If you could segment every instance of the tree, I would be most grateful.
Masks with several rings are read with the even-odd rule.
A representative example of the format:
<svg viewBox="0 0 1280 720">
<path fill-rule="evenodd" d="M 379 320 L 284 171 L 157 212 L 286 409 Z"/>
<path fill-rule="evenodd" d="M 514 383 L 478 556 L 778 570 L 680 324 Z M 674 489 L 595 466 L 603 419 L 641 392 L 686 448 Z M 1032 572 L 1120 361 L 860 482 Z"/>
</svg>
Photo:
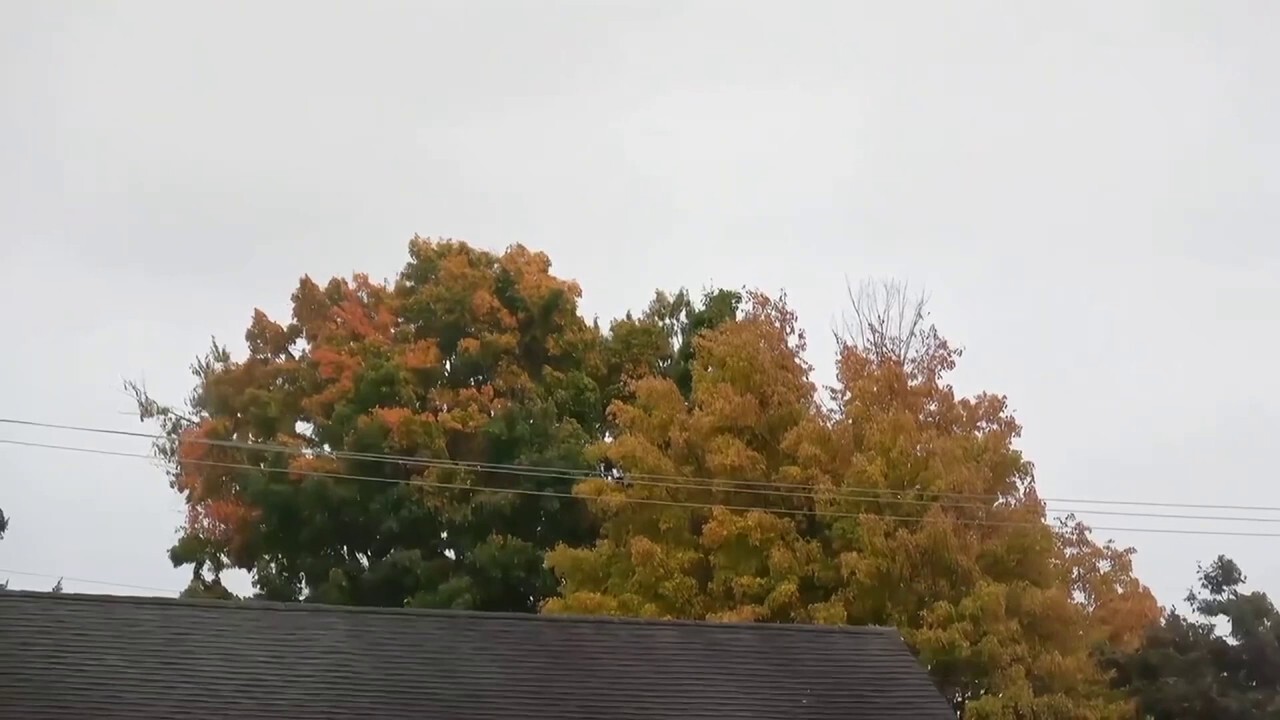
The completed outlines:
<svg viewBox="0 0 1280 720">
<path fill-rule="evenodd" d="M 292 297 L 292 320 L 282 325 L 257 310 L 245 337 L 249 356 L 238 362 L 218 343 L 192 367 L 197 385 L 182 410 L 156 402 L 140 386 L 132 385 L 142 419 L 160 422 L 164 436 L 155 449 L 170 465 L 173 486 L 184 495 L 189 512 L 182 536 L 170 553 L 175 564 L 193 566 L 192 596 L 223 596 L 220 573 L 231 566 L 249 571 L 260 597 L 388 606 L 406 605 L 529 612 L 556 591 L 556 580 L 544 567 L 543 550 L 559 542 L 582 543 L 595 536 L 593 521 L 577 499 L 534 494 L 567 490 L 565 479 L 462 466 L 460 462 L 539 466 L 579 470 L 587 467 L 582 451 L 602 430 L 604 368 L 602 338 L 577 313 L 578 286 L 551 275 L 549 258 L 516 245 L 497 255 L 457 242 L 413 239 L 408 262 L 394 283 L 378 283 L 361 274 L 320 285 L 304 276 Z M 390 462 L 378 455 L 411 456 L 435 463 Z"/>
<path fill-rule="evenodd" d="M 1141 646 L 1132 652 L 1119 654 L 1112 659 L 1117 685 L 1127 690 L 1135 700 L 1140 717 L 1152 720 L 1235 720 L 1280 716 L 1280 615 L 1266 593 L 1242 590 L 1247 579 L 1235 562 L 1221 555 L 1213 563 L 1198 570 L 1199 592 L 1191 591 L 1186 599 L 1192 615 L 1184 615 L 1171 608 L 1161 623 L 1149 629 Z"/>
<path fill-rule="evenodd" d="M 8 528 L 9 520 L 7 516 L 4 513 L 2 509 L 0 509 L 0 540 L 2 540 Z M 9 587 L 7 578 L 3 583 L 0 583 L 0 590 L 5 590 Z"/>
<path fill-rule="evenodd" d="M 647 377 L 665 377 L 670 379 L 686 398 L 691 393 L 695 350 L 694 340 L 698 335 L 737 318 L 743 299 L 742 292 L 721 288 L 704 289 L 700 299 L 695 299 L 688 290 L 682 289 L 673 294 L 658 291 L 640 316 L 636 318 L 630 313 L 611 324 L 606 342 L 607 372 L 609 380 L 606 392 L 606 407 L 616 400 L 632 399 L 631 387 L 637 380 Z"/>
<path fill-rule="evenodd" d="M 796 317 L 784 302 L 753 292 L 743 317 L 696 336 L 691 392 L 687 397 L 670 378 L 648 377 L 634 383 L 633 399 L 616 401 L 609 410 L 618 433 L 592 450 L 626 467 L 634 479 L 628 487 L 588 479 L 576 487 L 603 523 L 601 537 L 592 548 L 558 547 L 547 559 L 563 582 L 562 595 L 546 602 L 545 611 L 679 618 L 890 625 L 901 629 L 952 703 L 966 718 L 1121 718 L 1126 706 L 1110 689 L 1093 650 L 1104 638 L 1125 632 L 1104 608 L 1148 608 L 1113 614 L 1126 622 L 1155 610 L 1154 598 L 1131 576 L 1127 551 L 1091 543 L 1083 526 L 1051 527 L 1035 491 L 1032 467 L 1013 446 L 1020 430 L 1001 396 L 958 397 L 944 379 L 960 356 L 924 318 L 923 303 L 902 304 L 908 294 L 889 284 L 856 295 L 854 319 L 840 343 L 837 386 L 827 391 L 828 404 L 818 405 Z M 877 312 L 864 311 L 867 292 L 879 292 Z"/>
<path fill-rule="evenodd" d="M 773 507 L 777 497 L 739 490 L 731 482 L 781 474 L 794 468 L 790 436 L 813 416 L 815 392 L 799 355 L 804 341 L 786 304 L 753 292 L 743 317 L 698 334 L 691 341 L 698 360 L 692 370 L 691 394 L 687 401 L 675 378 L 655 375 L 636 380 L 631 401 L 616 401 L 610 410 L 618 435 L 593 449 L 593 456 L 607 456 L 632 473 L 696 477 L 713 476 L 726 481 L 718 485 L 645 483 L 626 490 L 595 479 L 580 482 L 574 491 L 592 500 L 604 523 L 603 536 L 590 548 L 561 545 L 547 559 L 564 582 L 563 596 L 547 602 L 547 611 L 706 619 L 786 619 L 795 609 L 800 564 L 781 555 L 814 550 L 800 541 L 794 522 L 765 511 L 738 513 L 680 504 Z M 779 575 L 749 576 L 748 569 L 759 567 L 776 547 Z M 627 499 L 657 502 L 642 504 Z"/>
</svg>

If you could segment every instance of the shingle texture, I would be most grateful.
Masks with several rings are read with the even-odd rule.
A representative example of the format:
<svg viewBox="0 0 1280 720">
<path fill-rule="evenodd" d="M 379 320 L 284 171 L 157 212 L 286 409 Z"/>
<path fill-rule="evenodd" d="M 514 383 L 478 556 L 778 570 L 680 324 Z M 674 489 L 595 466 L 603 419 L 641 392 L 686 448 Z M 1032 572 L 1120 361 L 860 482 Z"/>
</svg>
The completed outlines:
<svg viewBox="0 0 1280 720">
<path fill-rule="evenodd" d="M 264 719 L 403 718 L 520 720 L 762 718 L 796 720 L 955 719 L 896 631 L 886 629 L 666 622 L 116 597 L 0 591 L 0 718 L 129 718 L 135 720 L 211 718 Z"/>
</svg>

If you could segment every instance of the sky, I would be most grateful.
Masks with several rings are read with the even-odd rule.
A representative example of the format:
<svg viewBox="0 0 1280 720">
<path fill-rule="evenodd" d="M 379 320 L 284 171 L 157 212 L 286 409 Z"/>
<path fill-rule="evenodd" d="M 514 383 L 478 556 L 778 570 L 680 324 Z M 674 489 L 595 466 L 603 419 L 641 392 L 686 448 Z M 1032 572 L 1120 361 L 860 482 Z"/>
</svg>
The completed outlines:
<svg viewBox="0 0 1280 720">
<path fill-rule="evenodd" d="M 0 353 L 0 416 L 138 431 L 121 378 L 143 379 L 156 396 L 180 401 L 193 384 L 186 366 L 216 337 L 238 352 L 254 307 L 283 318 L 300 274 L 395 276 L 413 234 L 459 238 L 495 251 L 516 241 L 550 254 L 556 273 L 581 282 L 584 312 L 606 320 L 645 303 L 655 289 L 723 285 L 784 290 L 810 333 L 810 358 L 825 381 L 833 378 L 830 328 L 846 309 L 846 281 L 893 277 L 929 292 L 934 322 L 966 352 L 953 378 L 958 391 L 1006 393 L 1025 429 L 1022 441 L 1044 497 L 1280 506 L 1274 459 L 1280 415 L 1276 310 L 1280 308 L 1280 5 L 1260 0 L 861 2 L 471 0 L 467 2 L 64 2 L 9 0 L 0 4 L 0 295 L 9 351 Z M 166 560 L 183 508 L 160 469 L 146 461 L 0 444 L 0 505 L 12 522 L 0 548 L 0 583 L 44 590 L 62 575 L 68 591 L 180 590 L 190 575 Z M 1138 549 L 1136 569 L 1164 603 L 1179 600 L 1194 580 L 1196 564 L 1224 553 L 1238 560 L 1256 588 L 1280 594 L 1279 538 L 1099 532 Z M 1280 533 L 1280 523 L 1083 516 L 1094 525 Z M 146 441 L 0 426 L 0 438 L 144 453 Z M 1216 511 L 1280 521 L 1280 511 Z"/>
</svg>

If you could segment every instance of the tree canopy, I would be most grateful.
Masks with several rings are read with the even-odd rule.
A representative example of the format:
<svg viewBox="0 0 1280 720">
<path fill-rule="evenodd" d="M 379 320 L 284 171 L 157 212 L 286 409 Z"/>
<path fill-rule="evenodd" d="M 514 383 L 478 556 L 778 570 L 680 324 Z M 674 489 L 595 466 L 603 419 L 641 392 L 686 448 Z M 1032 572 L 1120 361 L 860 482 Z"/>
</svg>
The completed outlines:
<svg viewBox="0 0 1280 720">
<path fill-rule="evenodd" d="M 1021 428 L 1000 395 L 958 396 L 946 379 L 962 355 L 927 320 L 923 303 L 896 285 L 866 286 L 852 296 L 852 316 L 839 336 L 835 386 L 818 387 L 799 320 L 784 296 L 727 289 L 656 294 L 645 308 L 602 326 L 581 317 L 577 284 L 552 275 L 549 257 L 517 245 L 495 254 L 459 242 L 413 239 L 407 263 L 395 281 L 375 282 L 362 274 L 321 284 L 301 278 L 287 323 L 256 310 L 246 334 L 247 356 L 237 360 L 218 343 L 194 365 L 195 388 L 183 407 L 165 406 L 134 385 L 141 414 L 165 431 L 156 446 L 188 508 L 187 521 L 170 559 L 194 570 L 189 594 L 228 596 L 220 577 L 228 567 L 248 570 L 259 596 L 279 600 L 743 621 L 890 625 L 899 628 L 959 712 L 970 718 L 1119 719 L 1128 709 L 1098 658 L 1105 649 L 1133 650 L 1160 613 L 1149 591 L 1132 575 L 1131 550 L 1093 541 L 1086 527 L 1071 519 L 1051 523 L 1035 490 L 1033 467 L 1015 447 Z M 601 461 L 624 470 L 621 482 L 592 473 Z"/>
<path fill-rule="evenodd" d="M 406 266 L 394 282 L 378 283 L 361 274 L 321 285 L 304 276 L 293 294 L 291 319 L 283 324 L 256 310 L 245 336 L 249 356 L 237 361 L 218 343 L 192 367 L 197 383 L 184 408 L 165 406 L 133 384 L 142 417 L 159 421 L 166 433 L 156 450 L 171 463 L 173 486 L 187 498 L 188 515 L 183 535 L 170 553 L 174 563 L 193 566 L 192 594 L 225 596 L 220 573 L 232 567 L 250 571 L 261 596 L 272 599 L 533 612 L 556 591 L 557 581 L 545 566 L 543 552 L 558 543 L 586 543 L 595 537 L 596 523 L 581 501 L 568 495 L 570 482 L 560 475 L 501 471 L 494 465 L 581 470 L 589 467 L 583 451 L 604 434 L 604 409 L 609 399 L 628 396 L 630 377 L 649 374 L 687 375 L 693 334 L 733 314 L 735 293 L 716 290 L 697 303 L 687 293 L 659 294 L 642 318 L 615 322 L 609 338 L 578 314 L 579 286 L 551 275 L 548 257 L 517 245 L 497 255 L 461 243 L 414 238 Z M 444 461 L 435 465 L 387 460 L 389 456 Z"/>
<path fill-rule="evenodd" d="M 591 479 L 577 486 L 601 521 L 601 537 L 589 548 L 563 543 L 548 559 L 564 583 L 561 596 L 547 601 L 548 612 L 595 613 L 671 618 L 892 625 L 901 629 L 957 709 L 972 718 L 1120 718 L 1126 710 L 1093 655 L 1099 642 L 1128 641 L 1158 614 L 1153 596 L 1130 574 L 1129 551 L 1094 544 L 1081 524 L 1049 525 L 1035 492 L 1031 466 L 1012 445 L 1021 430 L 998 395 L 958 398 L 944 379 L 960 355 L 921 317 L 899 326 L 911 334 L 905 337 L 879 317 L 865 314 L 841 344 L 837 387 L 827 389 L 828 405 L 820 405 L 803 356 L 804 337 L 785 302 L 754 293 L 742 319 L 696 337 L 697 364 L 687 400 L 669 378 L 646 378 L 636 383 L 635 398 L 610 407 L 619 434 L 594 448 L 639 475 L 711 479 L 705 482 L 635 484 L 631 489 Z M 892 305 L 906 300 L 891 293 L 880 299 Z M 763 478 L 773 483 L 767 491 L 752 482 Z M 629 503 L 637 497 L 671 504 Z"/>
<path fill-rule="evenodd" d="M 393 463 L 371 456 L 392 455 L 481 463 L 583 468 L 582 449 L 600 428 L 603 351 L 598 334 L 577 314 L 578 285 L 551 276 L 549 258 L 516 245 L 499 256 L 460 243 L 414 240 L 409 261 L 394 283 L 377 283 L 362 274 L 320 285 L 304 276 L 292 296 L 292 319 L 283 325 L 257 310 L 245 337 L 250 354 L 239 362 L 217 345 L 195 367 L 198 385 L 181 417 L 140 397 L 144 413 L 173 420 L 163 452 L 175 461 L 174 486 L 188 498 L 186 532 L 171 553 L 175 562 L 194 565 L 197 583 L 215 584 L 224 567 L 248 569 L 262 595 L 271 599 L 531 611 L 555 590 L 555 579 L 544 569 L 541 548 L 591 537 L 594 529 L 580 502 L 564 498 L 487 491 L 487 487 L 545 490 L 549 480 L 526 476 L 495 477 L 490 471 Z M 330 474 L 375 478 L 384 482 L 342 479 Z M 254 448 L 267 443 L 287 448 L 287 452 Z"/>
<path fill-rule="evenodd" d="M 1246 577 L 1234 561 L 1222 555 L 1198 572 L 1199 587 L 1185 598 L 1191 613 L 1184 615 L 1171 608 L 1159 623 L 1148 630 L 1139 649 L 1113 657 L 1117 685 L 1127 690 L 1134 698 L 1141 717 L 1158 720 L 1236 720 L 1280 716 L 1280 615 L 1266 593 L 1243 590 Z"/>
</svg>

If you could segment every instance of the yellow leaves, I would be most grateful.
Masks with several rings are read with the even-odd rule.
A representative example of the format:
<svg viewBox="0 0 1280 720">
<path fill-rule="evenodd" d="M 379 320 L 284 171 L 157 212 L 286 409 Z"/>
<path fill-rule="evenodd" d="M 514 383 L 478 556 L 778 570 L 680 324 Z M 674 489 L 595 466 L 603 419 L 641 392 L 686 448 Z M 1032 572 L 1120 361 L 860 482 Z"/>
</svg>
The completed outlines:
<svg viewBox="0 0 1280 720">
<path fill-rule="evenodd" d="M 767 565 L 770 575 L 774 577 L 785 577 L 789 578 L 798 577 L 805 571 L 796 552 L 791 548 L 779 545 L 775 545 L 768 550 L 767 559 Z"/>
<path fill-rule="evenodd" d="M 785 538 L 795 537 L 795 527 L 793 521 L 788 518 L 765 511 L 752 511 L 741 513 L 720 508 L 715 508 L 710 519 L 704 527 L 701 535 L 703 545 L 711 549 L 716 549 L 727 543 L 730 538 L 738 537 L 744 540 L 753 547 L 760 548 Z"/>
<path fill-rule="evenodd" d="M 443 357 L 435 340 L 420 340 L 406 346 L 401 357 L 401 361 L 408 370 L 415 371 L 422 371 L 435 370 L 441 365 Z"/>
<path fill-rule="evenodd" d="M 643 536 L 635 536 L 622 547 L 604 540 L 591 550 L 559 547 L 547 555 L 548 566 L 566 579 L 561 598 L 550 600 L 544 608 L 546 612 L 585 612 L 600 611 L 606 614 L 632 614 L 649 617 L 690 619 L 704 617 L 696 576 L 700 559 L 698 554 L 688 550 L 661 545 Z"/>
<path fill-rule="evenodd" d="M 611 517 L 632 506 L 628 501 L 627 495 L 619 489 L 613 487 L 603 479 L 595 478 L 589 478 L 575 484 L 572 493 L 577 496 L 594 500 L 591 507 L 598 514 L 605 517 Z"/>
<path fill-rule="evenodd" d="M 794 611 L 800 600 L 798 584 L 792 580 L 786 580 L 776 585 L 765 599 L 764 605 L 770 614 L 777 614 L 794 615 Z"/>
<path fill-rule="evenodd" d="M 609 408 L 610 416 L 623 433 L 643 439 L 658 447 L 669 445 L 681 431 L 686 419 L 687 410 L 684 399 L 676 385 L 669 378 L 645 377 L 635 382 L 632 387 L 634 399 L 631 403 L 616 402 Z"/>
<path fill-rule="evenodd" d="M 1073 596 L 1093 614 L 1091 629 L 1096 640 L 1128 652 L 1138 646 L 1148 627 L 1159 620 L 1161 610 L 1150 590 L 1134 577 L 1132 563 L 1133 548 L 1119 548 L 1112 543 L 1096 544 L 1089 535 L 1087 525 L 1065 519 L 1060 522 L 1056 535 L 1070 579 Z"/>
<path fill-rule="evenodd" d="M 444 429 L 457 432 L 474 432 L 484 427 L 490 421 L 494 400 L 494 391 L 490 385 L 477 388 L 468 387 L 455 390 L 438 389 L 432 393 L 432 399 L 438 407 L 444 408 L 437 416 L 438 421 Z"/>
<path fill-rule="evenodd" d="M 692 430 L 704 436 L 708 436 L 723 432 L 748 432 L 762 427 L 765 417 L 764 411 L 758 398 L 737 390 L 727 383 L 713 383 L 709 382 L 705 385 L 699 385 L 697 398 L 698 410 L 692 417 Z"/>
<path fill-rule="evenodd" d="M 617 598 L 610 611 L 683 612 L 719 620 L 849 623 L 895 625 L 920 649 L 944 690 L 953 698 L 967 698 L 972 717 L 1104 718 L 1117 708 L 1090 652 L 1097 622 L 1115 630 L 1108 637 L 1121 637 L 1131 626 L 1118 618 L 1144 616 L 1121 555 L 1078 551 L 1073 562 L 1114 565 L 1117 575 L 1076 573 L 1095 599 L 1080 603 L 1073 597 L 1069 570 L 1032 485 L 1031 466 L 1012 445 L 1020 429 L 1000 395 L 958 398 L 942 378 L 958 356 L 937 334 L 919 336 L 920 345 L 842 346 L 834 410 L 818 408 L 793 314 L 782 304 L 754 294 L 743 317 L 695 337 L 692 393 L 688 400 L 666 379 L 645 375 L 631 383 L 632 399 L 610 407 L 617 434 L 598 448 L 631 472 L 786 484 L 787 488 L 813 489 L 816 497 L 803 499 L 736 492 L 726 486 L 659 490 L 639 484 L 623 489 L 592 480 L 578 485 L 605 526 L 597 547 L 555 563 L 571 605 L 575 598 Z M 760 510 L 695 509 L 623 504 L 622 497 L 760 506 Z M 783 507 L 833 513 L 811 517 L 768 512 Z M 953 492 L 973 497 L 969 501 L 947 500 Z M 674 572 L 685 581 L 677 586 L 667 581 Z"/>
<path fill-rule="evenodd" d="M 500 265 L 515 281 L 518 293 L 529 300 L 530 304 L 536 307 L 541 305 L 557 294 L 565 296 L 567 306 L 571 306 L 571 301 L 581 298 L 581 287 L 575 282 L 562 280 L 551 275 L 552 260 L 544 253 L 531 251 L 523 245 L 516 244 L 507 248 L 500 260 Z"/>
<path fill-rule="evenodd" d="M 596 592 L 578 592 L 549 599 L 542 607 L 542 611 L 548 614 L 592 615 L 596 616 L 617 617 L 636 616 L 624 608 L 618 597 Z"/>
<path fill-rule="evenodd" d="M 698 337 L 694 344 L 698 361 L 694 370 L 694 403 L 702 412 L 734 427 L 737 413 L 750 412 L 753 426 L 768 420 L 768 437 L 779 438 L 782 432 L 802 420 L 813 410 L 816 389 L 808 377 L 809 367 L 801 355 L 803 339 L 794 327 L 794 318 L 784 305 L 757 294 L 752 296 L 752 307 L 739 322 L 727 323 Z"/>
<path fill-rule="evenodd" d="M 761 605 L 742 605 L 725 610 L 710 613 L 705 619 L 716 622 L 756 622 L 762 620 L 766 611 Z"/>
</svg>

